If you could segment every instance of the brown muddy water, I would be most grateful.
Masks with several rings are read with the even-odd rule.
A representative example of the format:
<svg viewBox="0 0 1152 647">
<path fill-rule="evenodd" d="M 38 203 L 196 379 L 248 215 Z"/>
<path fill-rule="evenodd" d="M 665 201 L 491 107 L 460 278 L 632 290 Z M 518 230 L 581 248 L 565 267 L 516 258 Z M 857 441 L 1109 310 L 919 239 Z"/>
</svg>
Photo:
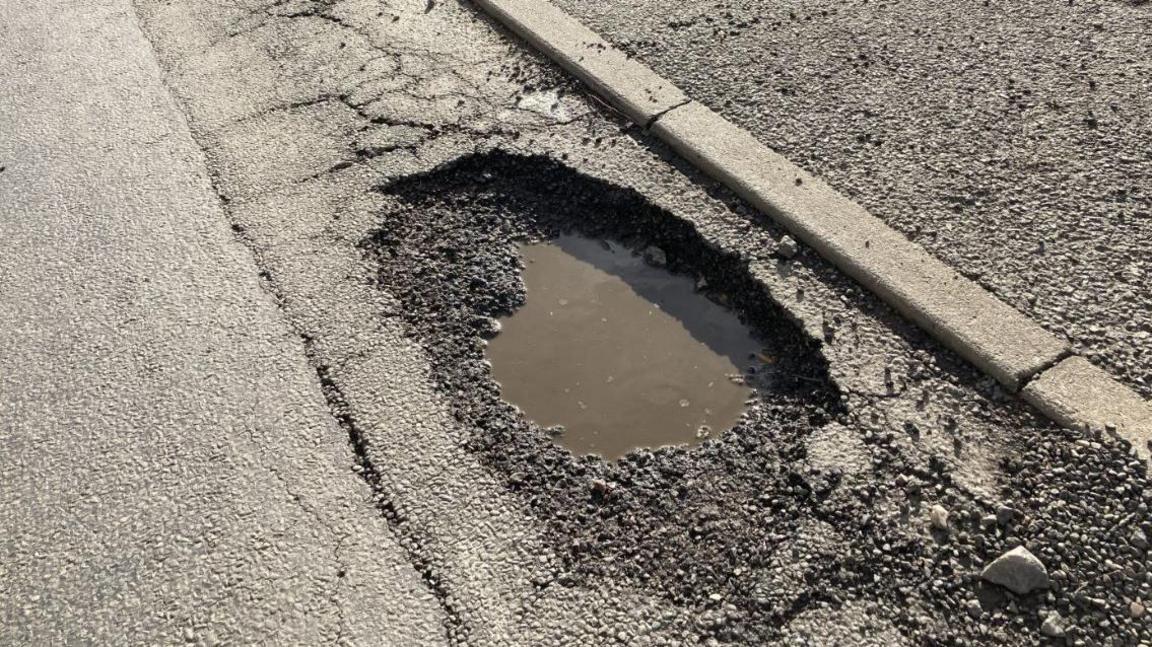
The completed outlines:
<svg viewBox="0 0 1152 647">
<path fill-rule="evenodd" d="M 520 252 L 525 264 L 526 304 L 502 322 L 502 330 L 489 344 L 487 353 L 504 399 L 518 406 L 531 419 L 543 427 L 564 426 L 556 440 L 574 452 L 615 459 L 635 448 L 694 443 L 724 431 L 739 419 L 751 389 L 742 383 L 742 372 L 753 363 L 760 345 L 735 314 L 698 293 L 694 280 L 657 267 L 619 243 L 568 235 L 543 244 L 521 245 Z"/>
</svg>

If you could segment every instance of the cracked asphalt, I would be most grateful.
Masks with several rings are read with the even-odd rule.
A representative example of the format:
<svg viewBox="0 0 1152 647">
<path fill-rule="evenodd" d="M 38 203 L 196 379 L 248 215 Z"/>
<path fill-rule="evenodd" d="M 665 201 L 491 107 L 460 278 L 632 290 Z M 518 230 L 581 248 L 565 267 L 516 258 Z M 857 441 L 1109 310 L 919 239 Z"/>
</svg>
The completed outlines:
<svg viewBox="0 0 1152 647">
<path fill-rule="evenodd" d="M 453 645 L 872 644 L 1135 645 L 1152 641 L 1147 541 L 1152 494 L 1145 467 L 1114 438 L 1056 428 L 803 248 L 789 261 L 772 253 L 782 231 L 619 118 L 464 2 L 357 0 L 55 2 L 4 10 L 5 97 L 0 114 L 21 136 L 2 146 L 4 321 L 20 334 L 2 361 L 5 463 L 3 591 L 3 642 L 220 643 Z M 673 270 L 703 279 L 753 327 L 776 338 L 789 362 L 759 387 L 757 402 L 734 429 L 694 447 L 639 451 L 617 463 L 570 455 L 503 401 L 482 360 L 484 322 L 523 300 L 514 242 L 570 230 L 662 247 Z M 1051 575 L 1050 589 L 1019 596 L 980 579 L 982 566 L 1019 544 L 1036 554 Z M 992 220 L 978 218 L 938 229 L 982 240 Z M 855 170 L 850 152 L 824 150 L 796 160 L 831 159 Z M 934 505 L 950 513 L 946 531 L 929 523 Z M 612 23 L 603 4 L 589 4 L 585 17 Z M 131 60 L 117 76 L 98 62 Z M 1023 184 L 1031 175 L 1016 169 L 1003 182 Z M 835 166 L 812 168 L 837 184 Z M 913 190 L 930 203 L 946 192 Z M 935 212 L 900 203 L 899 214 Z M 63 131 L 57 109 L 76 116 Z"/>
</svg>

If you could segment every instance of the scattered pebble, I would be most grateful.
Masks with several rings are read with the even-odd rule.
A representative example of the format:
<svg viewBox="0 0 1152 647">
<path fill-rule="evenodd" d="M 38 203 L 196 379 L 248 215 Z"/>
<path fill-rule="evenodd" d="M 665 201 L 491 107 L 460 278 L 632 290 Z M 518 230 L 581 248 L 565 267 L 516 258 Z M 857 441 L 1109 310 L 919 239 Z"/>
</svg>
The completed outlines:
<svg viewBox="0 0 1152 647">
<path fill-rule="evenodd" d="M 1006 527 L 1019 517 L 1019 512 L 1010 506 L 1004 505 L 1000 505 L 997 509 L 995 517 L 996 519 L 996 523 L 1003 527 Z"/>
<path fill-rule="evenodd" d="M 666 254 L 661 248 L 654 246 L 648 246 L 643 252 L 643 257 L 646 262 L 655 267 L 665 267 L 667 264 L 667 258 Z"/>
<path fill-rule="evenodd" d="M 1041 633 L 1047 637 L 1058 638 L 1063 637 L 1065 633 L 1063 618 L 1056 612 L 1050 612 L 1043 622 L 1040 629 Z"/>
<path fill-rule="evenodd" d="M 791 237 L 785 234 L 778 242 L 776 248 L 776 254 L 785 259 L 792 259 L 799 251 L 798 243 Z"/>
<path fill-rule="evenodd" d="M 491 339 L 497 336 L 502 330 L 502 323 L 498 320 L 494 318 L 483 317 L 478 320 L 477 325 L 480 332 L 480 336 L 485 339 Z"/>
<path fill-rule="evenodd" d="M 602 497 L 607 496 L 615 489 L 615 484 L 602 479 L 593 479 L 591 483 L 591 489 L 594 494 Z"/>
<path fill-rule="evenodd" d="M 949 511 L 941 505 L 937 504 L 932 506 L 929 512 L 929 518 L 931 526 L 937 530 L 948 531 L 949 527 Z"/>
<path fill-rule="evenodd" d="M 981 574 L 982 579 L 1000 585 L 1018 594 L 1023 595 L 1037 589 L 1049 588 L 1049 577 L 1046 569 L 1042 562 L 1023 546 L 1019 546 L 1000 556 L 986 567 Z"/>
</svg>

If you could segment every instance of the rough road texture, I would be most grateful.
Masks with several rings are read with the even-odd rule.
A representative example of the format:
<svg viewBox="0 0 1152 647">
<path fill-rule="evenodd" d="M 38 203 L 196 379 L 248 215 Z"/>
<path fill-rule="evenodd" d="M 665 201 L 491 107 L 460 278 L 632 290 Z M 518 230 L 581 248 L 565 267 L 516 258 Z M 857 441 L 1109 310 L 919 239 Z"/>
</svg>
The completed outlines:
<svg viewBox="0 0 1152 647">
<path fill-rule="evenodd" d="M 358 469 L 443 613 L 448 639 L 466 645 L 739 643 L 1036 644 L 1043 622 L 1058 612 L 1065 635 L 1089 644 L 1135 644 L 1152 636 L 1132 603 L 1148 602 L 1152 581 L 1136 531 L 1148 533 L 1151 491 L 1143 467 L 1120 442 L 1056 429 L 913 329 L 806 250 L 786 262 L 771 253 L 780 231 L 601 109 L 546 63 L 507 39 L 469 5 L 452 2 L 215 2 L 138 0 L 138 13 L 207 158 L 234 233 L 253 253 L 320 379 L 332 413 L 353 440 Z M 706 278 L 725 268 L 714 297 L 730 302 L 759 331 L 780 332 L 779 347 L 795 372 L 775 391 L 766 386 L 741 426 L 695 448 L 643 452 L 613 465 L 564 453 L 502 403 L 480 358 L 482 319 L 523 299 L 510 240 L 550 235 L 567 226 L 664 244 L 674 269 Z M 979 582 L 982 567 L 1021 543 L 1048 566 L 1053 588 L 1021 597 Z M 950 510 L 951 532 L 930 531 L 927 510 L 937 504 Z M 811 394 L 788 383 L 815 379 Z M 606 217 L 609 206 L 629 212 L 626 217 Z"/>
<path fill-rule="evenodd" d="M 1152 241 L 1152 111 L 1152 4 L 1122 0 L 1054 3 L 1042 1 L 885 2 L 770 2 L 766 0 L 679 3 L 560 0 L 556 3 L 704 103 L 857 201 L 882 219 L 1053 332 L 1068 337 L 1074 348 L 1149 398 L 1152 394 L 1152 273 L 1147 250 Z"/>
<path fill-rule="evenodd" d="M 446 643 L 444 614 L 383 518 L 372 507 L 370 490 L 350 471 L 353 455 L 345 433 L 333 419 L 300 343 L 259 278 L 251 255 L 229 232 L 201 155 L 126 2 L 48 0 L 0 5 L 0 265 L 0 472 L 0 643 L 7 645 L 318 644 L 346 642 L 422 646 Z"/>
</svg>

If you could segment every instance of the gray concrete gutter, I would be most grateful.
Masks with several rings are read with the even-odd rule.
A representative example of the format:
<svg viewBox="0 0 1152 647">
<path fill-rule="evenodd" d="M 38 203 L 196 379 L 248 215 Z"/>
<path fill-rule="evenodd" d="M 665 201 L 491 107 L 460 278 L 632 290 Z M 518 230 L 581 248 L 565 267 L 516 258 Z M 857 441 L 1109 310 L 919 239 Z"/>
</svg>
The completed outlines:
<svg viewBox="0 0 1152 647">
<path fill-rule="evenodd" d="M 617 49 L 568 14 L 544 0 L 474 0 L 481 9 L 579 79 L 635 123 L 642 126 L 706 174 L 719 181 L 947 346 L 1061 425 L 1111 430 L 1134 444 L 1142 457 L 1147 458 L 1152 431 L 1152 408 L 1140 396 L 1082 358 L 1072 356 L 1067 343 L 961 275 L 848 198 L 755 139 L 750 133 L 690 98 L 669 81 Z"/>
</svg>

